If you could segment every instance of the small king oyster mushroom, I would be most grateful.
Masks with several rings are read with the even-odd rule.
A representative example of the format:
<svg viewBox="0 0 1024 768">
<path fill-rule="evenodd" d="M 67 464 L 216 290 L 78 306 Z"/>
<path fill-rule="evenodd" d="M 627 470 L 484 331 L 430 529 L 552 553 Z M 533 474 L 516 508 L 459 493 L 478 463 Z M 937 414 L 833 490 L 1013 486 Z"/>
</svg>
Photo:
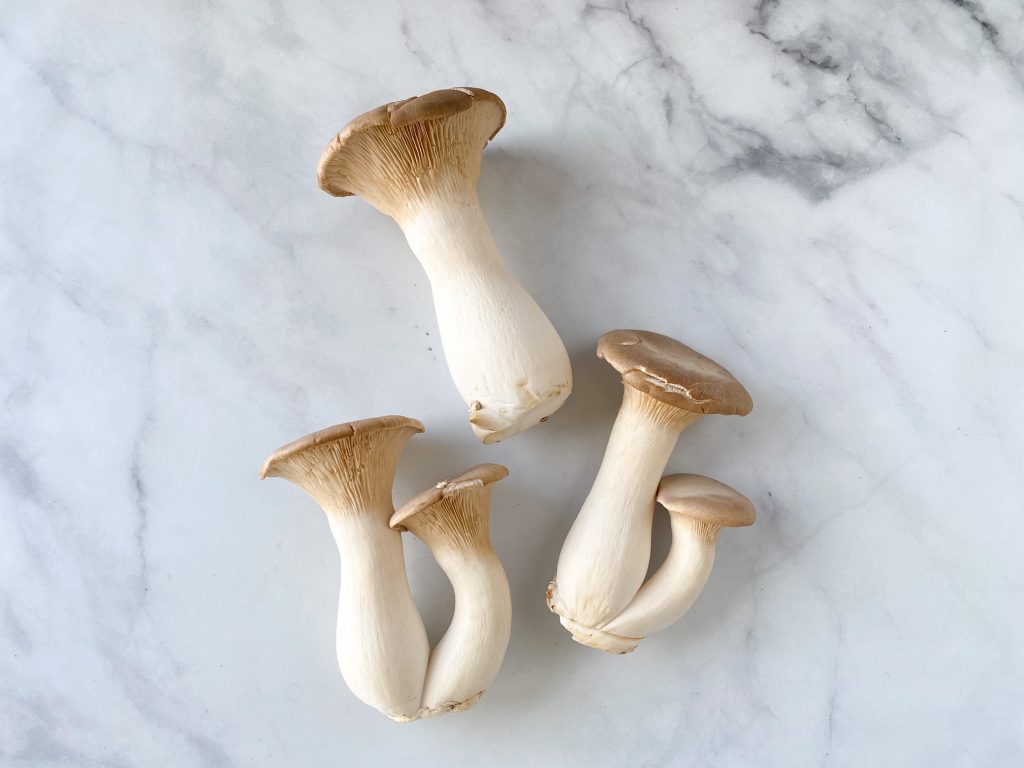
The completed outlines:
<svg viewBox="0 0 1024 768">
<path fill-rule="evenodd" d="M 500 669 L 509 640 L 511 625 L 511 596 L 505 571 L 491 545 L 489 535 L 489 507 L 492 484 L 508 475 L 507 468 L 496 464 L 481 464 L 450 480 L 443 481 L 408 501 L 391 518 L 391 527 L 410 531 L 427 545 L 452 585 L 455 598 L 454 614 L 448 629 L 431 653 L 419 716 L 423 717 L 470 708 L 477 702 Z"/>
</svg>

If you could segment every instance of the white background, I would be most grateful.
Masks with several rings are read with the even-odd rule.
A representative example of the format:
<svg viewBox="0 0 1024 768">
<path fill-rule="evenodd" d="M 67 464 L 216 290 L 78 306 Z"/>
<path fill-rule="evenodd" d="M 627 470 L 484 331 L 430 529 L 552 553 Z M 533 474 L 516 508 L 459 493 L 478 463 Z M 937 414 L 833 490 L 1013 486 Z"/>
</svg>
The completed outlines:
<svg viewBox="0 0 1024 768">
<path fill-rule="evenodd" d="M 1022 498 L 1024 346 L 1024 11 L 1016 0 L 661 3 L 134 3 L 105 0 L 87 3 L 0 3 L 0 749 L 2 766 L 648 765 L 1010 765 L 1024 763 Z M 263 457 L 283 442 L 334 423 L 390 412 L 421 418 L 428 432 L 409 441 L 395 488 L 396 502 L 481 460 L 505 463 L 513 473 L 493 493 L 493 541 L 511 576 L 515 617 L 509 653 L 500 675 L 474 711 L 398 727 L 347 692 L 333 658 L 338 558 L 321 512 L 292 485 L 256 479 Z M 475 443 L 439 347 L 428 285 L 395 224 L 360 200 L 330 198 L 316 188 L 319 151 L 349 118 L 380 103 L 455 84 L 488 87 L 508 103 L 508 124 L 486 151 L 479 196 L 510 268 L 552 318 L 572 353 L 576 393 L 548 423 L 495 447 Z M 620 659 L 574 645 L 543 603 L 562 540 L 592 481 L 621 394 L 616 374 L 593 356 L 596 337 L 613 327 L 643 327 L 676 337 L 724 364 L 750 389 L 756 407 L 748 418 L 708 417 L 684 433 L 668 470 L 705 473 L 737 487 L 757 504 L 756 526 L 722 534 L 715 571 L 702 598 L 684 620 Z M 449 586 L 421 543 L 406 539 L 410 578 L 433 640 L 445 630 L 453 604 Z M 658 521 L 656 551 L 664 552 L 667 525 Z"/>
</svg>

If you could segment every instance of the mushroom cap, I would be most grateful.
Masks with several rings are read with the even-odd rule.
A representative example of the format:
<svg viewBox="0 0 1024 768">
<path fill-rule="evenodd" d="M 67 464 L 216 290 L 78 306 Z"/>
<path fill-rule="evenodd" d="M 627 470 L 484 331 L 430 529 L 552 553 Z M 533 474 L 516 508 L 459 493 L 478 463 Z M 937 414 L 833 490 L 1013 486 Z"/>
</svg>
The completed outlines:
<svg viewBox="0 0 1024 768">
<path fill-rule="evenodd" d="M 425 427 L 419 420 L 402 416 L 392 415 L 358 420 L 325 428 L 300 438 L 285 445 L 273 452 L 265 461 L 260 471 L 261 480 L 277 474 L 275 470 L 277 464 L 311 448 L 348 438 L 358 434 L 364 434 L 381 430 L 405 428 L 412 429 L 417 433 L 424 433 Z"/>
<path fill-rule="evenodd" d="M 602 335 L 598 341 L 597 356 L 605 360 L 623 375 L 623 380 L 632 387 L 668 405 L 699 414 L 745 415 L 752 410 L 753 404 L 749 393 L 724 367 L 672 338 L 654 332 L 639 330 L 614 330 Z"/>
<path fill-rule="evenodd" d="M 399 508 L 390 519 L 390 527 L 403 530 L 402 522 L 446 498 L 467 490 L 485 487 L 508 476 L 509 470 L 500 464 L 484 463 L 473 467 L 455 478 L 442 481 L 431 488 L 418 494 Z"/>
<path fill-rule="evenodd" d="M 334 196 L 349 196 L 357 193 L 350 189 L 341 170 L 345 166 L 344 159 L 350 140 L 361 133 L 385 126 L 395 129 L 423 122 L 442 120 L 470 109 L 482 111 L 481 116 L 490 119 L 493 125 L 486 141 L 493 138 L 504 125 L 506 117 L 506 107 L 497 95 L 483 89 L 468 87 L 458 87 L 434 91 L 423 95 L 381 105 L 351 120 L 331 142 L 321 156 L 318 167 L 318 183 L 323 190 Z"/>
<path fill-rule="evenodd" d="M 673 513 L 680 514 L 721 527 L 743 527 L 754 524 L 756 514 L 754 506 L 748 499 L 733 488 L 711 478 L 694 474 L 675 474 L 662 478 L 656 496 L 657 502 Z"/>
</svg>

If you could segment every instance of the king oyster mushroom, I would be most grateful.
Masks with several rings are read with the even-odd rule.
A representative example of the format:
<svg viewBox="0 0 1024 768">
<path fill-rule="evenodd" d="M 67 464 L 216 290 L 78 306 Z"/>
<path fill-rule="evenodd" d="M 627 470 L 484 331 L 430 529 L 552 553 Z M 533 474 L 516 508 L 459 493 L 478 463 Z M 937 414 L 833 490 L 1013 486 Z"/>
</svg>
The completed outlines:
<svg viewBox="0 0 1024 768">
<path fill-rule="evenodd" d="M 650 331 L 618 330 L 604 334 L 598 341 L 597 353 L 623 375 L 624 395 L 596 480 L 564 543 L 558 563 L 556 577 L 548 587 L 548 605 L 578 642 L 612 652 L 623 653 L 621 639 L 603 631 L 602 627 L 621 613 L 636 595 L 648 570 L 656 489 L 681 430 L 706 414 L 746 415 L 752 410 L 752 401 L 746 390 L 724 367 L 675 340 Z"/>
<path fill-rule="evenodd" d="M 506 107 L 496 95 L 478 88 L 451 88 L 380 106 L 351 121 L 331 142 L 321 157 L 318 170 L 319 186 L 334 196 L 358 195 L 398 222 L 430 281 L 441 339 L 452 378 L 468 407 L 472 430 L 485 444 L 500 441 L 543 421 L 560 407 L 572 390 L 571 368 L 566 349 L 544 312 L 507 270 L 480 207 L 476 190 L 483 148 L 505 123 Z"/>
<path fill-rule="evenodd" d="M 481 464 L 450 480 L 443 481 L 408 501 L 391 517 L 391 527 L 400 530 L 409 530 L 427 545 L 453 586 L 456 607 L 449 627 L 431 653 L 419 713 L 420 717 L 467 709 L 477 702 L 500 669 L 509 640 L 511 624 L 511 598 L 506 574 L 490 543 L 488 518 L 492 484 L 509 475 L 506 467 L 494 464 Z"/>
<path fill-rule="evenodd" d="M 400 416 L 386 416 L 347 423 L 321 430 L 281 447 L 268 458 L 261 469 L 261 477 L 284 477 L 303 489 L 324 509 L 339 552 L 341 566 L 336 645 L 338 663 L 347 685 L 359 699 L 401 723 L 417 717 L 430 650 L 424 626 L 413 600 L 406 574 L 401 535 L 388 525 L 393 512 L 392 487 L 398 458 L 408 438 L 425 430 L 420 421 Z"/>
<path fill-rule="evenodd" d="M 658 488 L 657 502 L 668 510 L 671 520 L 672 542 L 667 558 L 654 574 L 645 582 L 629 605 L 619 614 L 601 627 L 606 639 L 621 638 L 618 652 L 623 653 L 633 650 L 642 639 L 671 625 L 683 616 L 696 601 L 708 580 L 715 560 L 715 544 L 722 528 L 750 526 L 755 522 L 755 509 L 749 500 L 731 487 L 707 477 L 690 474 L 676 474 L 663 478 Z"/>
</svg>

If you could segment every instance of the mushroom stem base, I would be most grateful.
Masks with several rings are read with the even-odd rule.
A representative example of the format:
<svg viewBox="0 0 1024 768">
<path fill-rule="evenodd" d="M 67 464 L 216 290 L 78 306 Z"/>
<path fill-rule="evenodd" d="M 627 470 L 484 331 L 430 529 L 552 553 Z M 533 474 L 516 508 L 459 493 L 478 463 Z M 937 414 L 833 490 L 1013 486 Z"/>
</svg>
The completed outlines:
<svg viewBox="0 0 1024 768">
<path fill-rule="evenodd" d="M 417 716 L 421 718 L 431 717 L 451 712 L 465 711 L 473 707 L 480 699 L 483 695 L 485 691 L 481 690 L 460 702 L 447 704 L 430 709 L 421 709 Z"/>
<path fill-rule="evenodd" d="M 622 655 L 634 651 L 643 638 L 622 636 L 597 628 L 587 626 L 565 615 L 557 601 L 557 585 L 553 580 L 549 585 L 547 591 L 547 603 L 550 610 L 560 617 L 561 624 L 571 634 L 574 641 L 583 645 L 613 654 Z"/>
<path fill-rule="evenodd" d="M 633 638 L 620 636 L 598 629 L 585 626 L 565 616 L 560 616 L 561 623 L 572 635 L 573 640 L 583 645 L 610 653 L 620 655 L 629 653 L 636 649 L 643 638 Z"/>
<path fill-rule="evenodd" d="M 410 717 L 389 715 L 390 719 L 398 723 L 405 723 L 436 716 L 452 712 L 458 712 L 467 710 L 473 707 L 480 699 L 483 695 L 485 691 L 481 690 L 460 702 L 450 703 L 430 709 L 424 708 L 420 709 L 415 715 Z"/>
<path fill-rule="evenodd" d="M 571 392 L 572 386 L 571 380 L 567 379 L 539 398 L 531 394 L 518 403 L 509 405 L 499 405 L 487 408 L 489 404 L 473 401 L 469 409 L 469 421 L 474 434 L 484 444 L 493 444 L 520 433 L 546 420 L 561 407 Z M 482 410 L 499 411 L 500 416 L 490 416 L 492 421 L 486 425 L 480 423 L 479 414 Z"/>
</svg>

